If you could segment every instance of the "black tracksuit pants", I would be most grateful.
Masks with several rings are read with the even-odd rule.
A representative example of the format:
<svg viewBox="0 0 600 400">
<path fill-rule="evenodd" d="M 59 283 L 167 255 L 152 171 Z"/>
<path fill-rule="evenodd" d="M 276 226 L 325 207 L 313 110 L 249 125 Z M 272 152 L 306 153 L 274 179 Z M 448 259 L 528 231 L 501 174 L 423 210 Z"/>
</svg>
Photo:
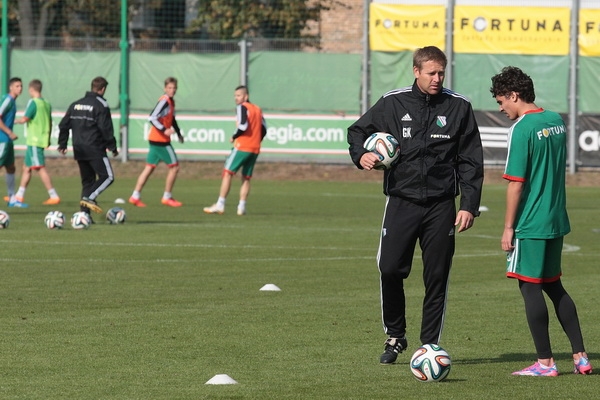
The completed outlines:
<svg viewBox="0 0 600 400">
<path fill-rule="evenodd" d="M 82 196 L 94 200 L 107 188 L 111 185 L 114 180 L 114 175 L 109 158 L 104 156 L 103 158 L 87 160 L 77 160 L 79 167 L 82 186 Z M 89 209 L 81 206 L 81 210 L 89 213 Z"/>
<path fill-rule="evenodd" d="M 454 224 L 456 216 L 456 206 L 453 198 L 443 199 L 425 204 L 415 204 L 397 197 L 388 196 L 385 209 L 379 249 L 377 259 L 380 272 L 382 311 L 384 330 L 391 337 L 404 338 L 406 329 L 404 281 L 410 274 L 417 239 L 422 251 L 424 292 L 420 339 L 423 344 L 437 344 L 440 339 L 444 318 L 447 295 L 448 279 L 455 247 Z"/>
</svg>

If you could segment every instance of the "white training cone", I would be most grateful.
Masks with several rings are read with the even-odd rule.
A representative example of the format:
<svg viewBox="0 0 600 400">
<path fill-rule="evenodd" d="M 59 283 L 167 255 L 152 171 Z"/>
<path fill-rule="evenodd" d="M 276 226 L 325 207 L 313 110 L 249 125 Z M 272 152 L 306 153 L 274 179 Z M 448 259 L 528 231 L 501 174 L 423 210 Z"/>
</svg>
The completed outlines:
<svg viewBox="0 0 600 400">
<path fill-rule="evenodd" d="M 122 198 L 118 198 L 114 200 L 115 204 L 125 204 L 125 200 Z"/>
<path fill-rule="evenodd" d="M 273 284 L 266 284 L 259 290 L 262 291 L 281 291 L 281 289 L 277 286 Z"/>
<path fill-rule="evenodd" d="M 485 212 L 490 210 L 489 209 L 487 206 L 483 206 L 483 205 L 479 207 L 479 211 L 481 212 Z"/>
<path fill-rule="evenodd" d="M 218 385 L 233 384 L 239 383 L 226 374 L 217 374 L 212 378 L 204 384 Z"/>
</svg>

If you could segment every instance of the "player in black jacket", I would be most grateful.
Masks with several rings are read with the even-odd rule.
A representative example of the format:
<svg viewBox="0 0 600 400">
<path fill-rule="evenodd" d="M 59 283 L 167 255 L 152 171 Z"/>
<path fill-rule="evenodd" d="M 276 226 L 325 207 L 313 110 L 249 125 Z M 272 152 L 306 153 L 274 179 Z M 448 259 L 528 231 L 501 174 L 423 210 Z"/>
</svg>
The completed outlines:
<svg viewBox="0 0 600 400">
<path fill-rule="evenodd" d="M 478 215 L 483 181 L 483 156 L 480 135 L 470 103 L 465 97 L 442 87 L 447 61 L 445 54 L 436 47 L 430 46 L 416 51 L 412 60 L 415 79 L 413 86 L 388 92 L 348 129 L 349 152 L 353 161 L 359 169 L 371 170 L 379 159 L 377 155 L 364 149 L 363 143 L 370 134 L 377 132 L 391 133 L 400 143 L 400 158 L 392 168 L 384 172 L 383 191 L 387 197 L 377 260 L 380 273 L 383 326 L 388 337 L 380 362 L 386 364 L 395 362 L 398 354 L 407 348 L 405 311 L 404 280 L 409 276 L 417 239 L 422 250 L 423 278 L 425 288 L 420 339 L 423 344 L 438 344 L 443 326 L 449 274 L 455 247 L 455 229 L 459 232 L 469 229 Z M 456 211 L 455 199 L 460 193 L 460 208 Z"/>
<path fill-rule="evenodd" d="M 58 149 L 61 154 L 65 155 L 67 151 L 67 143 L 71 131 L 72 137 L 74 157 L 79 166 L 82 185 L 81 211 L 101 213 L 102 209 L 97 204 L 96 199 L 114 180 L 114 176 L 110 162 L 106 154 L 107 148 L 115 158 L 118 154 L 110 109 L 107 102 L 103 96 L 106 90 L 108 83 L 104 77 L 96 77 L 91 84 L 91 91 L 86 92 L 84 97 L 71 104 L 59 125 L 60 130 L 58 142 Z"/>
</svg>

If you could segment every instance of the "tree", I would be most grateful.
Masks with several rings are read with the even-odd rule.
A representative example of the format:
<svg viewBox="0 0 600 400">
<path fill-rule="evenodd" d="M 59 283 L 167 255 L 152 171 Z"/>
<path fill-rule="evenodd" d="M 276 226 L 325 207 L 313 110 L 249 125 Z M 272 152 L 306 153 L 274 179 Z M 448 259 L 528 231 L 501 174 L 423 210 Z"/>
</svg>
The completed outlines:
<svg viewBox="0 0 600 400">
<path fill-rule="evenodd" d="M 314 37 L 316 35 L 305 32 L 310 21 L 319 22 L 321 10 L 327 10 L 335 0 L 197 0 L 198 16 L 191 24 L 189 30 L 204 30 L 210 38 L 225 40 L 245 37 L 288 38 Z"/>
<path fill-rule="evenodd" d="M 114 38 L 120 36 L 120 1 L 110 0 L 9 0 L 9 16 L 10 36 L 21 36 L 21 46 L 26 49 L 36 49 L 43 48 L 48 37 L 77 37 Z M 134 12 L 142 4 L 144 0 L 129 0 L 130 13 Z M 161 7 L 164 0 L 145 0 L 150 7 Z"/>
<path fill-rule="evenodd" d="M 45 32 L 47 28 L 52 22 L 56 15 L 56 4 L 59 0 L 50 0 L 34 2 L 33 5 L 31 0 L 18 0 L 17 4 L 19 13 L 18 24 L 22 38 L 22 44 L 23 48 L 40 48 L 44 45 L 45 37 Z"/>
</svg>

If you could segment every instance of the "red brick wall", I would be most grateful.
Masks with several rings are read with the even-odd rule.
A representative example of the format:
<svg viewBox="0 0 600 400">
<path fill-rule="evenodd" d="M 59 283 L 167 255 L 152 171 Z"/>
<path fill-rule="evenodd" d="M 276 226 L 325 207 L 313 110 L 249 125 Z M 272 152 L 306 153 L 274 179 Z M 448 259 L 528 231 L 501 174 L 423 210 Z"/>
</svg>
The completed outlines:
<svg viewBox="0 0 600 400">
<path fill-rule="evenodd" d="M 321 51 L 327 52 L 346 53 L 362 53 L 363 19 L 364 0 L 336 0 L 329 11 L 322 11 L 320 24 L 310 27 L 311 32 L 317 32 L 321 37 Z"/>
</svg>

